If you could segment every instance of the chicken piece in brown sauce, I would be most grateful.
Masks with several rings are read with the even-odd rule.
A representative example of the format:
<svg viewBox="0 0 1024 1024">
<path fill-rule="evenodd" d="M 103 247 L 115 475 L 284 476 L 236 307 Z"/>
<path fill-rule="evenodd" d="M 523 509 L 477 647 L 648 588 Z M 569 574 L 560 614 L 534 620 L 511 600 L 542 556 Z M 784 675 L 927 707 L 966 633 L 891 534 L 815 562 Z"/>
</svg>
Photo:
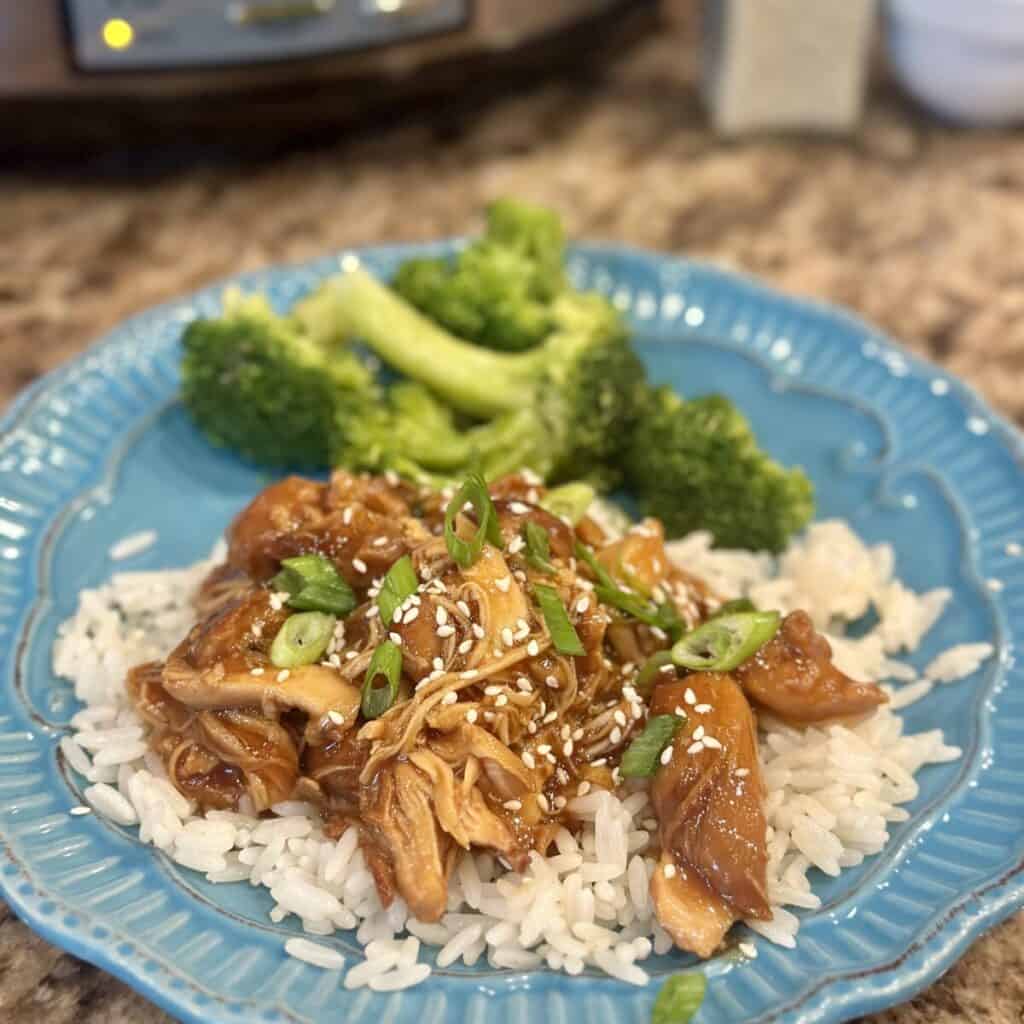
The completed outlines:
<svg viewBox="0 0 1024 1024">
<path fill-rule="evenodd" d="M 785 617 L 776 636 L 757 653 L 736 670 L 736 677 L 751 701 L 795 726 L 862 717 L 886 702 L 887 696 L 875 683 L 855 681 L 843 673 L 833 664 L 831 647 L 827 639 L 815 631 L 809 615 L 803 611 L 795 611 Z"/>
<path fill-rule="evenodd" d="M 735 681 L 726 674 L 698 673 L 681 680 L 657 684 L 651 703 L 651 716 L 685 713 L 689 719 L 676 735 L 670 761 L 658 769 L 650 789 L 664 858 L 652 881 L 652 895 L 659 920 L 681 947 L 706 958 L 717 948 L 734 918 L 769 918 L 766 875 L 766 821 L 763 809 L 763 784 L 757 752 L 756 727 L 751 709 Z M 676 905 L 688 893 L 684 908 Z"/>
</svg>

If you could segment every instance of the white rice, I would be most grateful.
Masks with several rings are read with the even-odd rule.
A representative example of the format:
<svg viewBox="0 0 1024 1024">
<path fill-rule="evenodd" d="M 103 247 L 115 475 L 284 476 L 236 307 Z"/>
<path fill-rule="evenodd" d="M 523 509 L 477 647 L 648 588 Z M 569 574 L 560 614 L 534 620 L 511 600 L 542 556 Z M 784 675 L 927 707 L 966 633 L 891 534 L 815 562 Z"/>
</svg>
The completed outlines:
<svg viewBox="0 0 1024 1024">
<path fill-rule="evenodd" d="M 107 555 L 111 560 L 118 561 L 130 558 L 142 553 L 147 550 L 156 542 L 158 535 L 155 530 L 144 530 L 124 537 L 110 547 Z"/>
<path fill-rule="evenodd" d="M 276 923 L 292 917 L 307 934 L 322 936 L 354 928 L 366 957 L 346 970 L 343 986 L 389 992 L 419 984 L 432 972 L 421 959 L 421 943 L 433 947 L 438 968 L 475 963 L 484 955 L 493 966 L 522 971 L 543 966 L 576 976 L 588 965 L 630 984 L 648 983 L 642 960 L 671 950 L 672 940 L 655 920 L 648 887 L 657 862 L 643 851 L 655 826 L 646 793 L 588 791 L 569 804 L 582 827 L 578 835 L 560 829 L 551 857 L 533 856 L 525 873 L 511 873 L 485 852 L 463 857 L 449 884 L 448 910 L 438 923 L 416 922 L 400 899 L 384 910 L 352 828 L 335 842 L 324 836 L 312 807 L 293 801 L 278 806 L 276 819 L 261 820 L 245 812 L 210 811 L 205 817 L 169 783 L 160 760 L 145 748 L 143 725 L 127 702 L 123 683 L 128 667 L 164 656 L 192 624 L 191 594 L 223 552 L 187 569 L 118 574 L 105 586 L 81 592 L 77 613 L 61 627 L 54 651 L 54 671 L 70 680 L 85 707 L 73 718 L 74 733 L 59 744 L 67 765 L 92 783 L 83 793 L 89 807 L 118 824 L 139 826 L 139 838 L 216 883 L 247 882 L 267 888 L 275 902 L 269 917 Z M 797 730 L 761 715 L 761 753 L 768 790 L 768 880 L 773 920 L 747 923 L 760 937 L 784 946 L 794 946 L 799 919 L 785 907 L 813 910 L 821 905 L 812 887 L 814 868 L 833 876 L 883 849 L 891 824 L 908 819 L 901 806 L 918 795 L 915 775 L 924 765 L 956 759 L 961 751 L 945 744 L 940 730 L 905 736 L 899 710 L 927 696 L 934 685 L 969 676 L 995 652 L 989 643 L 960 644 L 935 658 L 922 673 L 892 655 L 913 652 L 951 598 L 943 588 L 916 595 L 893 576 L 894 556 L 889 545 L 865 546 L 842 521 L 817 523 L 777 561 L 766 555 L 712 549 L 707 534 L 696 533 L 667 545 L 673 560 L 708 581 L 725 598 L 747 596 L 760 606 L 808 609 L 831 640 L 839 666 L 854 677 L 883 679 L 892 702 L 865 722 Z M 327 970 L 344 970 L 344 956 L 329 948 L 296 936 L 285 943 L 286 953 Z M 879 623 L 863 637 L 844 636 L 845 623 L 873 609 Z M 756 945 L 744 942 L 744 956 L 755 956 Z"/>
</svg>

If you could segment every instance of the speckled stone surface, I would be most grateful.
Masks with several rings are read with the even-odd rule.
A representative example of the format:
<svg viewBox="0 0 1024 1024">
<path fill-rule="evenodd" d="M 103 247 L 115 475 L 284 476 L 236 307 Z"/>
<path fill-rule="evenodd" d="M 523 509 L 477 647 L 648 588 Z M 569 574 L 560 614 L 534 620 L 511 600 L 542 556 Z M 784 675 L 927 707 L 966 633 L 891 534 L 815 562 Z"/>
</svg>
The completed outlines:
<svg viewBox="0 0 1024 1024">
<path fill-rule="evenodd" d="M 195 164 L 141 183 L 129 173 L 118 180 L 69 174 L 0 175 L 0 407 L 33 378 L 76 353 L 126 315 L 230 273 L 275 262 L 304 260 L 344 246 L 387 240 L 423 239 L 474 230 L 481 205 L 496 194 L 513 193 L 557 205 L 573 234 L 686 253 L 753 272 L 785 290 L 846 304 L 906 343 L 966 377 L 1002 411 L 1024 421 L 1024 136 L 1011 132 L 969 133 L 942 127 L 908 104 L 882 80 L 875 85 L 862 129 L 852 141 L 766 140 L 722 145 L 708 133 L 697 101 L 691 4 L 681 0 L 668 6 L 669 27 L 597 72 L 587 69 L 474 113 L 445 114 L 339 140 L 328 148 L 244 163 Z M 37 939 L 0 905 L 0 1019 L 4 1024 L 158 1022 L 168 1019 L 123 985 Z M 910 1003 L 871 1019 L 876 1024 L 1020 1024 L 1024 1019 L 1024 916 L 1018 916 L 979 942 L 945 978 Z"/>
</svg>

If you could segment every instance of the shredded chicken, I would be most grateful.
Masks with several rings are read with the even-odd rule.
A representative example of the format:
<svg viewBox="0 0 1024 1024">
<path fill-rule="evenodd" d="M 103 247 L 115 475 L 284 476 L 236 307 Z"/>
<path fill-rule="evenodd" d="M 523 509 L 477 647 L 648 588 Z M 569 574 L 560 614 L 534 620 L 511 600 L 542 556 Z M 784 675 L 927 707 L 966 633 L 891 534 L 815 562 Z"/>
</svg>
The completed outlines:
<svg viewBox="0 0 1024 1024">
<path fill-rule="evenodd" d="M 436 921 L 446 910 L 448 881 L 462 855 L 488 849 L 513 869 L 524 870 L 533 851 L 546 852 L 560 828 L 578 828 L 568 806 L 582 783 L 615 789 L 620 758 L 651 715 L 686 713 L 687 719 L 650 784 L 662 861 L 650 887 L 658 918 L 681 947 L 709 957 L 736 918 L 766 917 L 766 829 L 755 719 L 747 699 L 796 723 L 866 713 L 884 699 L 877 687 L 847 679 L 831 663 L 831 650 L 800 612 L 787 617 L 778 636 L 732 675 L 664 673 L 645 705 L 632 688 L 644 660 L 669 646 L 673 638 L 599 600 L 590 571 L 575 559 L 575 544 L 589 544 L 612 577 L 640 600 L 672 603 L 688 628 L 705 621 L 715 600 L 705 583 L 667 560 L 661 524 L 648 519 L 617 540 L 587 517 L 575 528 L 541 508 L 545 490 L 522 475 L 492 485 L 502 546 L 487 545 L 468 568 L 452 561 L 444 535 L 445 495 L 402 482 L 336 472 L 327 484 L 291 476 L 264 490 L 231 523 L 227 561 L 213 571 L 196 596 L 197 623 L 165 661 L 132 669 L 126 685 L 174 785 L 203 808 L 239 808 L 265 813 L 285 799 L 319 804 L 329 836 L 354 828 L 383 905 L 400 896 L 421 921 Z M 281 670 L 270 659 L 273 640 L 294 610 L 271 582 L 286 557 L 321 555 L 355 592 L 357 608 L 337 622 L 324 654 L 312 663 Z M 373 651 L 389 638 L 403 655 L 396 699 L 377 717 L 366 719 L 360 700 Z M 555 588 L 584 653 L 562 654 L 532 594 L 539 582 Z M 381 622 L 378 595 L 387 569 L 408 553 L 419 585 L 387 622 Z M 528 558 L 523 534 L 528 522 L 546 531 L 550 565 Z M 455 528 L 466 539 L 478 528 L 474 513 L 460 509 Z"/>
</svg>

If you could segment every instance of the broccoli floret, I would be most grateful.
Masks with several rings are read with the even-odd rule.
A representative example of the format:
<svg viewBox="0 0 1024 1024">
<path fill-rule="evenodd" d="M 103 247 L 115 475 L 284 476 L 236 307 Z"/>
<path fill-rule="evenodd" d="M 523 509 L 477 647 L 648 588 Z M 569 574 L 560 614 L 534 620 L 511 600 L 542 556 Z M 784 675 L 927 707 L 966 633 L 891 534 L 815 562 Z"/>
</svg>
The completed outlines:
<svg viewBox="0 0 1024 1024">
<path fill-rule="evenodd" d="M 353 354 L 345 351 L 329 357 L 305 335 L 297 323 L 275 314 L 263 296 L 243 296 L 239 292 L 228 292 L 222 317 L 193 321 L 184 332 L 181 395 L 186 408 L 211 441 L 264 465 L 310 468 L 328 465 L 330 428 L 342 407 L 361 412 L 379 402 L 379 393 L 370 370 Z"/>
<path fill-rule="evenodd" d="M 393 283 L 395 290 L 414 306 L 459 337 L 483 346 L 516 352 L 538 345 L 555 327 L 549 303 L 567 287 L 564 272 L 564 237 L 559 219 L 552 211 L 504 198 L 490 205 L 485 235 L 465 249 L 453 260 L 424 258 L 407 261 L 399 268 Z"/>
<path fill-rule="evenodd" d="M 791 536 L 805 526 L 814 513 L 813 485 L 800 468 L 784 469 L 759 448 L 749 423 L 728 399 L 715 395 L 684 401 L 670 389 L 665 387 L 651 391 L 639 420 L 625 462 L 627 482 L 634 491 L 644 512 L 662 519 L 668 536 L 678 536 L 700 528 L 711 532 L 717 546 L 777 552 L 783 549 Z"/>
<path fill-rule="evenodd" d="M 332 279 L 295 310 L 314 336 L 333 342 L 357 338 L 411 380 L 421 382 L 455 410 L 486 420 L 511 414 L 515 423 L 521 462 L 554 482 L 582 478 L 606 487 L 618 480 L 618 470 L 645 388 L 643 366 L 629 344 L 626 328 L 615 309 L 602 296 L 566 291 L 551 303 L 553 329 L 541 345 L 525 353 L 501 353 L 488 351 L 451 335 L 364 271 L 358 269 Z"/>
</svg>

